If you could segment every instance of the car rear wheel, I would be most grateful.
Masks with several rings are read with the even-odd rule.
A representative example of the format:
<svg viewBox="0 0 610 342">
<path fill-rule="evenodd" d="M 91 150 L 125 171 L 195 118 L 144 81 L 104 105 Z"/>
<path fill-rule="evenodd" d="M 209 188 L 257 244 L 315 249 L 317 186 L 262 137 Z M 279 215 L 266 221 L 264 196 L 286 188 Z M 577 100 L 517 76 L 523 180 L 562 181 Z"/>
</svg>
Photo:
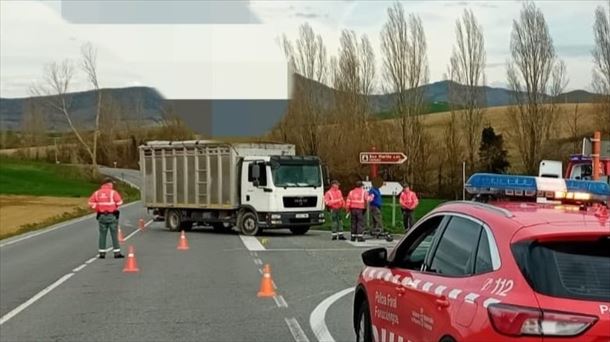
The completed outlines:
<svg viewBox="0 0 610 342">
<path fill-rule="evenodd" d="M 358 321 L 356 335 L 356 341 L 361 342 L 373 342 L 372 335 L 372 331 L 370 315 L 368 302 L 365 300 L 360 306 L 358 316 Z"/>
<path fill-rule="evenodd" d="M 310 228 L 309 226 L 300 226 L 296 227 L 291 227 L 290 230 L 294 235 L 303 235 L 307 233 Z"/>
</svg>

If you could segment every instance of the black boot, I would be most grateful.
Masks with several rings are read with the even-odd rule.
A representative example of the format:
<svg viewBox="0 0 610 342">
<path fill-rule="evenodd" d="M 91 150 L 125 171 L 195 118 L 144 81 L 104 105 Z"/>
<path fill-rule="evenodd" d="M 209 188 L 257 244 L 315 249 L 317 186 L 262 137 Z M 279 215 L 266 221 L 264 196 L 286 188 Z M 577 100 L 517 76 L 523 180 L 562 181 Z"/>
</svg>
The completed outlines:
<svg viewBox="0 0 610 342">
<path fill-rule="evenodd" d="M 337 240 L 337 236 L 335 235 L 333 235 L 331 239 L 331 240 L 335 241 L 333 240 Z"/>
<path fill-rule="evenodd" d="M 115 252 L 114 255 L 115 260 L 117 258 L 124 258 L 124 254 L 123 256 L 120 252 Z"/>
<path fill-rule="evenodd" d="M 101 259 L 105 259 L 105 254 L 107 253 L 103 252 L 99 252 L 99 258 Z"/>
<path fill-rule="evenodd" d="M 357 240 L 359 242 L 365 242 L 365 239 L 362 237 L 358 237 Z"/>
<path fill-rule="evenodd" d="M 352 242 L 355 242 L 356 241 L 356 237 L 352 235 L 350 238 L 351 243 Z"/>
<path fill-rule="evenodd" d="M 338 239 L 341 240 L 346 240 L 346 239 L 342 234 L 340 235 L 339 235 Z"/>
</svg>

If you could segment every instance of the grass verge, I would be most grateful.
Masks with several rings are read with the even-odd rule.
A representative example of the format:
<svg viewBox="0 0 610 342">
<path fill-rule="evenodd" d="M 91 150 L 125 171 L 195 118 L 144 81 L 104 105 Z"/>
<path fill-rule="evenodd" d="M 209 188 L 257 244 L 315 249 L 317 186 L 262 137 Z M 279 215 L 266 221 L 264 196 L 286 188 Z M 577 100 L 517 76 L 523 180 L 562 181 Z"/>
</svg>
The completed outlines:
<svg viewBox="0 0 610 342">
<path fill-rule="evenodd" d="M 83 167 L 70 165 L 58 165 L 41 162 L 15 159 L 6 157 L 0 157 L 0 195 L 21 195 L 38 197 L 44 196 L 82 198 L 84 204 L 93 191 L 98 190 L 102 175 L 94 177 Z M 77 218 L 92 213 L 87 207 L 76 206 L 67 210 L 58 211 L 58 214 L 13 228 L 0 230 L 0 240 L 13 236 L 47 227 L 68 220 Z M 140 191 L 123 182 L 116 180 L 115 188 L 122 196 L 125 203 L 136 201 L 140 199 Z M 11 224 L 6 222 L 2 225 L 8 226 Z"/>
</svg>

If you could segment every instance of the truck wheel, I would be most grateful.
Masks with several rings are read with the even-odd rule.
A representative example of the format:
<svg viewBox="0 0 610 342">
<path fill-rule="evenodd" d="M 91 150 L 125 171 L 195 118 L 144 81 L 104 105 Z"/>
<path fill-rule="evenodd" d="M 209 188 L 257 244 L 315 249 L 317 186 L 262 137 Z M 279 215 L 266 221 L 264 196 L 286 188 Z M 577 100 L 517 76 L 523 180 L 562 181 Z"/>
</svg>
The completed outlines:
<svg viewBox="0 0 610 342">
<path fill-rule="evenodd" d="M 291 227 L 290 230 L 294 235 L 303 235 L 307 233 L 310 228 L 309 226 L 300 226 L 296 227 Z"/>
<path fill-rule="evenodd" d="M 238 223 L 238 227 L 241 233 L 245 235 L 251 236 L 256 235 L 261 231 L 258 224 L 258 220 L 255 214 L 251 212 L 246 212 L 241 215 Z"/>
<path fill-rule="evenodd" d="M 171 231 L 177 231 L 183 227 L 183 224 L 181 215 L 180 211 L 176 210 L 169 210 L 167 213 L 166 224 L 167 228 Z"/>
</svg>

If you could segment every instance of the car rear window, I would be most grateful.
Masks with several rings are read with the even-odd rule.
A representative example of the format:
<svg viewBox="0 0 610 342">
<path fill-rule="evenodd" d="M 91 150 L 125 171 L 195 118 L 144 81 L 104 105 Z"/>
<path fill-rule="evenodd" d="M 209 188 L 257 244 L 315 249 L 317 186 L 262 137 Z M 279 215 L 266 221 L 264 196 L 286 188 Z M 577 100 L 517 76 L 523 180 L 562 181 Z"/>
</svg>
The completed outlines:
<svg viewBox="0 0 610 342">
<path fill-rule="evenodd" d="M 540 293 L 554 297 L 602 301 L 610 301 L 610 236 L 594 241 L 563 241 L 540 243 L 532 241 L 515 244 L 512 249 L 520 269 L 534 290 Z"/>
</svg>

